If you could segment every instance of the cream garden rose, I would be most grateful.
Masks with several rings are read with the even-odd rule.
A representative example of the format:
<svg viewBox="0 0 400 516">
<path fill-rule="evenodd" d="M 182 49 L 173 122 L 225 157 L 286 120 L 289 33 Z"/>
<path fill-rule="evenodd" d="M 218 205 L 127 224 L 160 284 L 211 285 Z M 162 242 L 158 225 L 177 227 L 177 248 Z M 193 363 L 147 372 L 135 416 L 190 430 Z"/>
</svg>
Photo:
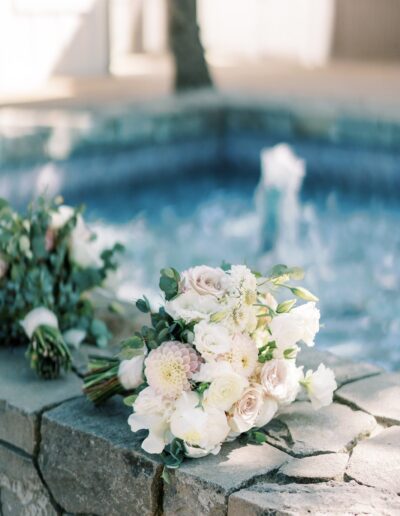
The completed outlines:
<svg viewBox="0 0 400 516">
<path fill-rule="evenodd" d="M 203 402 L 203 406 L 207 408 L 212 407 L 224 411 L 228 411 L 235 402 L 241 398 L 243 391 L 248 384 L 247 378 L 233 371 L 227 372 L 216 378 L 212 381 L 208 389 L 204 393 Z"/>
<path fill-rule="evenodd" d="M 227 328 L 220 324 L 209 323 L 205 321 L 202 321 L 194 326 L 194 339 L 193 343 L 197 350 L 205 360 L 216 360 L 221 355 L 228 353 L 232 350 L 233 340 Z"/>
</svg>

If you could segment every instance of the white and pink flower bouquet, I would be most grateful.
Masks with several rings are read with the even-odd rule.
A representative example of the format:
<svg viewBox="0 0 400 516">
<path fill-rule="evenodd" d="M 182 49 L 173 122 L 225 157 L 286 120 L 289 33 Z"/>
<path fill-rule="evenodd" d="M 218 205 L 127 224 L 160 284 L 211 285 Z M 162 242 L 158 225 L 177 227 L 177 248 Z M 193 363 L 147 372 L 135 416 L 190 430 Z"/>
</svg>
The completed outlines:
<svg viewBox="0 0 400 516">
<path fill-rule="evenodd" d="M 171 268 L 161 270 L 160 286 L 166 301 L 157 312 L 152 310 L 146 297 L 137 301 L 137 308 L 150 315 L 151 324 L 123 343 L 121 353 L 113 359 L 95 358 L 85 379 L 85 391 L 91 400 L 98 403 L 117 393 L 128 395 L 125 401 L 134 410 L 128 421 L 133 432 L 147 431 L 140 446 L 148 453 L 161 455 L 167 467 L 177 468 L 185 457 L 197 458 L 219 453 L 223 443 L 241 436 L 253 442 L 264 442 L 266 436 L 262 429 L 281 409 L 295 400 L 301 388 L 305 388 L 315 409 L 331 404 L 336 384 L 333 372 L 321 364 L 316 371 L 304 371 L 295 364 L 301 343 L 312 347 L 319 328 L 320 313 L 316 306 L 317 298 L 306 289 L 291 283 L 302 278 L 300 269 L 278 265 L 266 276 L 253 272 L 244 265 L 225 265 L 220 268 L 198 266 L 180 273 Z M 284 293 L 292 294 L 288 300 Z"/>
</svg>

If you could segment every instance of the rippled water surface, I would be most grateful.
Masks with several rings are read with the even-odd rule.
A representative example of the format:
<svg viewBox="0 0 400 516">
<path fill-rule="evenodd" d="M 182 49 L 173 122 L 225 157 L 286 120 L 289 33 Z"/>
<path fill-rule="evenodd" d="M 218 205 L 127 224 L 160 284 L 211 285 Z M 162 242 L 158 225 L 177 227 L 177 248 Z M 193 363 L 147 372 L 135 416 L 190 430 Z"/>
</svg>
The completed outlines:
<svg viewBox="0 0 400 516">
<path fill-rule="evenodd" d="M 323 325 L 317 341 L 321 347 L 328 347 L 343 356 L 372 361 L 391 369 L 400 369 L 400 202 L 376 198 L 361 198 L 332 191 L 316 193 L 302 192 L 301 211 L 295 243 L 286 241 L 285 232 L 281 230 L 275 250 L 264 254 L 260 248 L 260 232 L 269 230 L 262 225 L 255 208 L 254 195 L 257 180 L 253 177 L 245 179 L 200 175 L 196 177 L 170 180 L 142 187 L 120 187 L 110 191 L 66 199 L 70 202 L 84 202 L 87 207 L 87 216 L 94 229 L 98 229 L 103 243 L 118 240 L 127 246 L 118 287 L 120 295 L 131 300 L 145 293 L 156 301 L 159 295 L 157 287 L 159 269 L 169 264 L 181 270 L 195 264 L 219 265 L 224 260 L 233 263 L 246 263 L 262 272 L 275 262 L 302 266 L 306 272 L 305 284 L 319 296 Z"/>
</svg>

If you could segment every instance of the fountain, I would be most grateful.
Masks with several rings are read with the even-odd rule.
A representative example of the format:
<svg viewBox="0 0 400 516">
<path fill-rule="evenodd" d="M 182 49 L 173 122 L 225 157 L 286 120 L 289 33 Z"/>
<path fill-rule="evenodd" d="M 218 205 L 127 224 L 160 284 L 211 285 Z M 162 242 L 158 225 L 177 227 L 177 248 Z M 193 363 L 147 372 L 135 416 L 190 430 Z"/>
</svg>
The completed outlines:
<svg viewBox="0 0 400 516">
<path fill-rule="evenodd" d="M 293 247 L 298 239 L 301 211 L 299 196 L 305 174 L 305 162 L 296 156 L 287 144 L 279 144 L 272 148 L 263 149 L 261 153 L 261 177 L 255 193 L 256 208 L 260 223 L 260 239 L 259 246 L 260 252 L 265 253 L 275 251 L 278 255 L 285 254 L 285 250 Z"/>
</svg>

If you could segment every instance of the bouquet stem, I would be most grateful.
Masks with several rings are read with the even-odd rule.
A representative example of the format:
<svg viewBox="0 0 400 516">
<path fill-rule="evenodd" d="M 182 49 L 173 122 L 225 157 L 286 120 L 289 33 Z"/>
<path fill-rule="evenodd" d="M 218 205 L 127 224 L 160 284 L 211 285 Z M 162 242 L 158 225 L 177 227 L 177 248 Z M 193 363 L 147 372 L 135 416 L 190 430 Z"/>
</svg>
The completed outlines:
<svg viewBox="0 0 400 516">
<path fill-rule="evenodd" d="M 59 330 L 53 327 L 45 325 L 41 325 L 34 331 L 27 350 L 27 356 L 30 362 L 31 368 L 35 370 L 39 377 L 46 379 L 54 379 L 58 377 L 62 369 L 67 372 L 71 367 L 72 359 L 71 354 Z"/>
<path fill-rule="evenodd" d="M 117 394 L 125 394 L 126 392 L 119 380 L 118 373 L 120 364 L 120 360 L 117 358 L 110 358 L 98 356 L 91 356 L 89 363 L 89 370 L 84 377 L 84 386 L 83 391 L 93 403 L 97 405 L 102 403 L 111 397 Z"/>
</svg>

